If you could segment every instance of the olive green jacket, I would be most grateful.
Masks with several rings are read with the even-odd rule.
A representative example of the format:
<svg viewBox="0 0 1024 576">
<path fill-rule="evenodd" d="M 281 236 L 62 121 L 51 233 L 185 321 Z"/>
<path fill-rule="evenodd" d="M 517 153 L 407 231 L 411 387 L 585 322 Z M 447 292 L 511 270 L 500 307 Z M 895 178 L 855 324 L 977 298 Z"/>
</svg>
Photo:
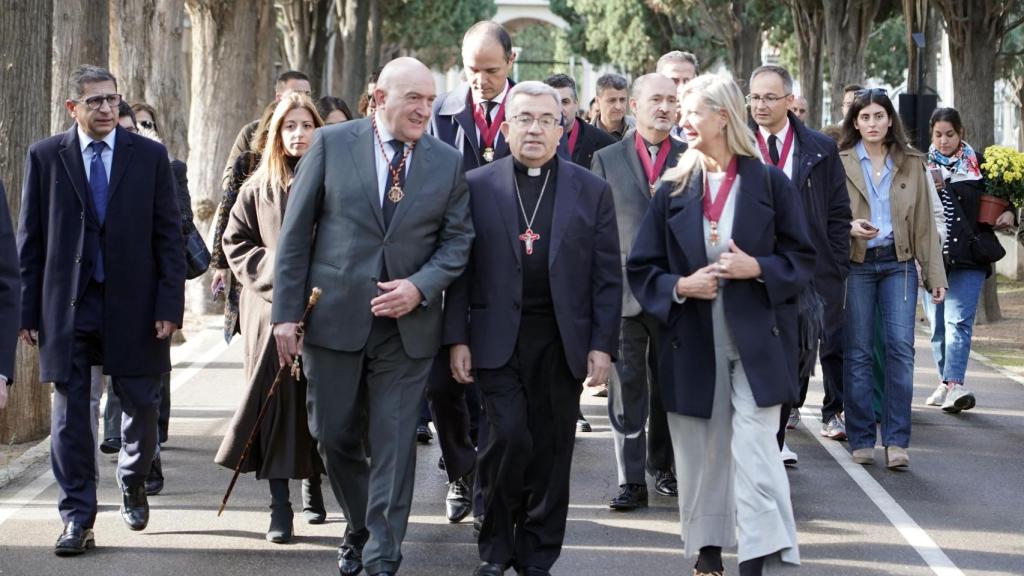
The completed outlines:
<svg viewBox="0 0 1024 576">
<path fill-rule="evenodd" d="M 938 287 L 948 288 L 941 252 L 942 243 L 934 218 L 924 154 L 908 148 L 901 162 L 896 162 L 890 193 L 891 216 L 895 249 L 898 262 L 916 259 L 920 266 L 924 286 L 929 290 Z M 844 167 L 853 218 L 871 220 L 871 213 L 868 197 L 869 193 L 855 147 L 839 152 Z M 866 240 L 852 237 L 850 257 L 852 262 L 863 263 L 867 247 Z"/>
</svg>

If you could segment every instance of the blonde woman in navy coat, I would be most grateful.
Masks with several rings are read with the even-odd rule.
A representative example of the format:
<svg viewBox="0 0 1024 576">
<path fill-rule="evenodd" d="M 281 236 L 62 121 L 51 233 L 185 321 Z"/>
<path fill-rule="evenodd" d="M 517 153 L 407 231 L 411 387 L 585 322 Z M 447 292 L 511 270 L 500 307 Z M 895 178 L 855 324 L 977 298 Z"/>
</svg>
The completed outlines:
<svg viewBox="0 0 1024 576">
<path fill-rule="evenodd" d="M 694 575 L 722 574 L 722 548 L 737 546 L 741 576 L 761 575 L 767 566 L 800 563 L 788 482 L 775 439 L 782 404 L 795 400 L 797 349 L 796 297 L 812 274 L 816 253 L 806 234 L 799 196 L 782 171 L 762 164 L 746 121 L 742 94 L 731 78 L 707 74 L 688 83 L 682 93 L 683 129 L 690 146 L 656 194 L 639 231 L 628 262 L 628 281 L 641 306 L 665 325 L 658 367 L 678 474 L 681 526 L 685 557 L 697 557 Z"/>
</svg>

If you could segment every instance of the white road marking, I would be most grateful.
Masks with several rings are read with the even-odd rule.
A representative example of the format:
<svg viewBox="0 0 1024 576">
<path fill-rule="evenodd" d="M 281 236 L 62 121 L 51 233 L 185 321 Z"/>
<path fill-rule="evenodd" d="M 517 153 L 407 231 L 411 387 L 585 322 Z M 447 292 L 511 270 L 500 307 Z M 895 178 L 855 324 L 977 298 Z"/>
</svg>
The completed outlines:
<svg viewBox="0 0 1024 576">
<path fill-rule="evenodd" d="M 800 409 L 802 417 L 801 425 L 825 449 L 886 517 L 906 541 L 921 557 L 936 576 L 964 576 L 964 574 L 950 559 L 937 544 L 911 517 L 881 485 L 860 465 L 853 462 L 852 457 L 839 442 L 822 437 L 819 432 L 806 424 L 807 421 L 817 422 L 817 412 L 805 407 Z"/>
</svg>

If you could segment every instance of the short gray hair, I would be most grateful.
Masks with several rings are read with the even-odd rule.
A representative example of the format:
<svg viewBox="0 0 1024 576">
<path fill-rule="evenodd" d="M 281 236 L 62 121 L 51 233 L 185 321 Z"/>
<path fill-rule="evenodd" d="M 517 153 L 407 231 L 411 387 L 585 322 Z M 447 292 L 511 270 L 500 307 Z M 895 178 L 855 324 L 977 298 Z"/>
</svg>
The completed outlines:
<svg viewBox="0 0 1024 576">
<path fill-rule="evenodd" d="M 793 78 L 786 68 L 775 65 L 764 65 L 757 68 L 751 73 L 750 80 L 750 84 L 752 84 L 753 80 L 758 76 L 765 73 L 774 73 L 782 79 L 786 93 L 790 95 L 793 91 Z"/>
<path fill-rule="evenodd" d="M 78 66 L 72 73 L 69 83 L 70 92 L 75 98 L 79 98 L 84 95 L 85 85 L 88 84 L 110 81 L 117 85 L 117 80 L 108 70 L 94 65 L 83 64 Z"/>
<path fill-rule="evenodd" d="M 539 96 L 550 96 L 561 113 L 561 101 L 559 93 L 552 87 L 540 81 L 524 81 L 514 85 L 509 91 L 506 97 L 507 104 L 509 111 L 508 117 L 515 115 L 514 103 L 516 96 L 520 95 Z"/>
<path fill-rule="evenodd" d="M 628 83 L 625 77 L 621 75 L 613 73 L 608 73 L 599 77 L 596 82 L 596 92 L 599 97 L 605 90 L 610 89 L 624 91 L 628 89 Z"/>
<path fill-rule="evenodd" d="M 697 57 L 693 53 L 677 50 L 673 50 L 661 56 L 657 62 L 656 69 L 659 73 L 664 66 L 671 62 L 690 63 L 694 68 L 695 74 L 700 75 L 700 70 Z"/>
</svg>

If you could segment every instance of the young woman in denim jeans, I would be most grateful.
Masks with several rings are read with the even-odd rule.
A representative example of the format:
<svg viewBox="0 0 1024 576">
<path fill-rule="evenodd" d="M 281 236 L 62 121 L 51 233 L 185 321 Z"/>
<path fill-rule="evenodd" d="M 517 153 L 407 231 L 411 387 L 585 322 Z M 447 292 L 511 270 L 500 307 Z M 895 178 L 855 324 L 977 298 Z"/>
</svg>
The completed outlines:
<svg viewBox="0 0 1024 576">
<path fill-rule="evenodd" d="M 991 236 L 992 227 L 977 222 L 980 196 L 985 193 L 982 155 L 963 140 L 964 130 L 959 113 L 954 108 L 939 108 L 934 111 L 930 119 L 931 145 L 929 149 L 927 167 L 940 179 L 939 193 L 945 216 L 946 239 L 942 249 L 949 289 L 944 303 L 933 304 L 928 297 L 922 299 L 931 327 L 931 344 L 941 382 L 926 402 L 927 406 L 940 406 L 944 412 L 956 413 L 973 408 L 976 402 L 974 394 L 963 385 L 970 351 L 975 313 L 983 284 L 992 271 L 991 259 L 978 249 L 978 236 L 984 234 Z M 1014 212 L 1011 205 L 996 221 L 994 229 L 1010 228 L 1014 223 Z"/>
<path fill-rule="evenodd" d="M 847 434 L 855 463 L 873 464 L 876 433 L 873 408 L 872 350 L 875 338 L 873 326 L 876 307 L 880 309 L 886 348 L 885 395 L 881 431 L 888 468 L 908 467 L 913 387 L 915 314 L 918 277 L 914 259 L 921 265 L 924 283 L 936 305 L 944 299 L 947 283 L 940 253 L 941 243 L 932 214 L 929 183 L 924 164 L 925 155 L 909 147 L 894 107 L 883 89 L 859 90 L 845 118 L 839 146 L 851 201 L 851 266 L 846 289 L 844 344 L 845 350 L 844 369 Z"/>
</svg>

